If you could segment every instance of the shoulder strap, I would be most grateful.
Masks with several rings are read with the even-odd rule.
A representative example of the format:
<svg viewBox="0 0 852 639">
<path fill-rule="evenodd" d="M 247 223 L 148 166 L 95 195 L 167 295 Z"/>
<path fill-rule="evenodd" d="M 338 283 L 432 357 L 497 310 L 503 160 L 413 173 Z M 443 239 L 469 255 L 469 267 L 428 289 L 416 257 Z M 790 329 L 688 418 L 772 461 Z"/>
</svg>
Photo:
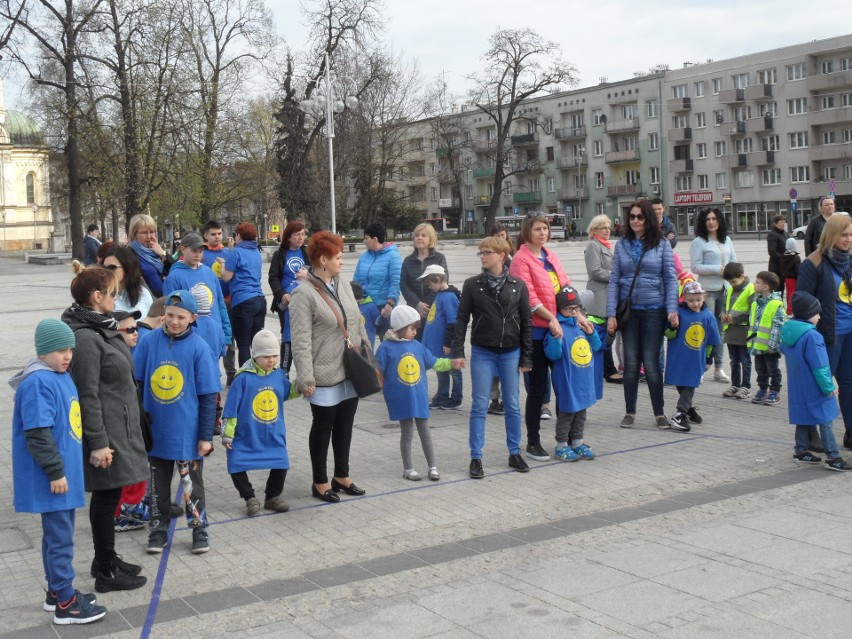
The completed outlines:
<svg viewBox="0 0 852 639">
<path fill-rule="evenodd" d="M 332 311 L 343 334 L 345 342 L 351 347 L 352 345 L 347 331 L 344 325 L 340 315 L 337 310 L 319 286 L 315 282 L 311 282 L 312 285 L 316 290 L 320 296 L 326 303 Z"/>
<path fill-rule="evenodd" d="M 647 249 L 644 249 L 640 257 L 640 259 L 636 266 L 633 278 L 632 279 L 631 285 L 628 292 L 628 300 L 632 296 L 632 292 L 634 288 L 638 275 L 640 271 L 641 264 L 644 257 L 647 252 Z"/>
</svg>

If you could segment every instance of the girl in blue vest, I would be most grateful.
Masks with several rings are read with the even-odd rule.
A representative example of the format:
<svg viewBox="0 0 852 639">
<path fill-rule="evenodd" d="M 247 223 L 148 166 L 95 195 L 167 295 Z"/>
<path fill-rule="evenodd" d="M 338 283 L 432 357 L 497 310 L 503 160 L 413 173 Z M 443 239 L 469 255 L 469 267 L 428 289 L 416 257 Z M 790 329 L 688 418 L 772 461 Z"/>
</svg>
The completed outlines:
<svg viewBox="0 0 852 639">
<path fill-rule="evenodd" d="M 283 402 L 297 395 L 291 393 L 291 385 L 284 370 L 278 367 L 280 343 L 275 334 L 264 328 L 253 337 L 251 348 L 251 358 L 240 367 L 229 391 L 224 409 L 225 426 L 221 441 L 227 452 L 227 468 L 235 487 L 246 503 L 248 517 L 260 515 L 261 507 L 248 476 L 248 470 L 270 469 L 265 489 L 264 509 L 276 512 L 286 512 L 290 507 L 281 497 L 289 465 L 283 409 Z"/>
<path fill-rule="evenodd" d="M 403 478 L 417 482 L 423 477 L 414 469 L 411 454 L 411 445 L 415 423 L 429 469 L 428 475 L 431 480 L 436 481 L 441 478 L 435 462 L 435 455 L 428 423 L 430 412 L 426 371 L 431 368 L 443 372 L 464 367 L 462 360 L 454 367 L 448 358 L 437 358 L 421 343 L 415 340 L 420 322 L 420 315 L 413 307 L 402 305 L 394 308 L 390 316 L 391 330 L 387 331 L 385 338 L 376 351 L 376 358 L 384 377 L 383 392 L 390 419 L 399 421 L 401 429 L 400 449 L 403 460 Z"/>
</svg>

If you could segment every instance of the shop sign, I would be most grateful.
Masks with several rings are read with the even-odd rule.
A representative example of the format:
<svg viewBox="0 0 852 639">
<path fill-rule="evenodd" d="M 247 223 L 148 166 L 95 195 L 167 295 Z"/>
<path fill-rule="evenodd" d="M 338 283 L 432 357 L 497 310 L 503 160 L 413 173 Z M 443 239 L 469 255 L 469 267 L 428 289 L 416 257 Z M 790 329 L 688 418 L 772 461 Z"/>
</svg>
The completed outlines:
<svg viewBox="0 0 852 639">
<path fill-rule="evenodd" d="M 713 202 L 713 192 L 691 192 L 689 193 L 677 193 L 674 197 L 674 205 L 681 205 L 704 204 Z"/>
</svg>

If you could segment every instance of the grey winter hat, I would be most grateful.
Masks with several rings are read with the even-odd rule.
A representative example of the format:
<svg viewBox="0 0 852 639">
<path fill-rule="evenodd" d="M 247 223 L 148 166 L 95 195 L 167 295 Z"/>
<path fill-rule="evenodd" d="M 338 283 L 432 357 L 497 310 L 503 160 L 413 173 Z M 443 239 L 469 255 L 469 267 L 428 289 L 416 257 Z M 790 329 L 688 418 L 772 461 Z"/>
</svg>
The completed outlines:
<svg viewBox="0 0 852 639">
<path fill-rule="evenodd" d="M 280 345 L 279 338 L 271 331 L 267 329 L 263 329 L 254 336 L 251 346 L 251 354 L 252 358 L 268 356 L 274 356 L 279 355 Z"/>
<path fill-rule="evenodd" d="M 390 320 L 391 329 L 395 331 L 402 329 L 416 322 L 420 321 L 421 318 L 419 313 L 412 307 L 405 305 L 401 305 L 394 308 L 391 313 Z"/>
<path fill-rule="evenodd" d="M 789 252 L 797 252 L 797 243 L 795 238 L 791 237 L 786 240 L 785 245 L 785 250 Z"/>
</svg>

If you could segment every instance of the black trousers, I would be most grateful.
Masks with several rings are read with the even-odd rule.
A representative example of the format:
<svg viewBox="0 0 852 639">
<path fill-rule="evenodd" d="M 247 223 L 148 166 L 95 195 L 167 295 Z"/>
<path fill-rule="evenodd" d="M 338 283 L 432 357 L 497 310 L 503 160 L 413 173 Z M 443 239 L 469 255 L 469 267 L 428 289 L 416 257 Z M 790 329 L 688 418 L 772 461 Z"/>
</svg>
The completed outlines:
<svg viewBox="0 0 852 639">
<path fill-rule="evenodd" d="M 116 555 L 115 550 L 115 512 L 120 500 L 122 489 L 118 488 L 92 491 L 90 503 L 89 516 L 92 532 L 95 559 L 101 572 L 106 573 L 111 572 Z"/>
<path fill-rule="evenodd" d="M 327 484 L 329 480 L 327 473 L 327 456 L 329 443 L 331 443 L 334 459 L 334 476 L 342 478 L 349 477 L 349 456 L 354 418 L 358 403 L 358 397 L 345 400 L 334 406 L 319 406 L 311 404 L 313 420 L 309 437 L 309 448 L 311 459 L 313 480 L 314 484 Z"/>
<path fill-rule="evenodd" d="M 174 473 L 177 464 L 176 460 L 170 460 L 149 456 L 149 462 L 151 477 L 149 486 L 150 492 L 151 518 L 148 529 L 152 532 L 160 531 L 167 532 L 171 517 L 171 504 L 174 493 L 171 486 Z M 189 462 L 189 478 L 192 483 L 192 489 L 190 497 L 191 504 L 198 513 L 200 519 L 196 519 L 190 508 L 186 509 L 187 523 L 189 527 L 207 526 L 206 509 L 203 479 L 203 459 Z M 182 495 L 177 503 L 184 503 Z"/>
<path fill-rule="evenodd" d="M 265 488 L 265 501 L 278 496 L 282 493 L 287 473 L 287 469 L 270 469 Z M 246 471 L 231 473 L 232 482 L 242 498 L 246 500 L 256 497 L 255 492 Z"/>
</svg>

